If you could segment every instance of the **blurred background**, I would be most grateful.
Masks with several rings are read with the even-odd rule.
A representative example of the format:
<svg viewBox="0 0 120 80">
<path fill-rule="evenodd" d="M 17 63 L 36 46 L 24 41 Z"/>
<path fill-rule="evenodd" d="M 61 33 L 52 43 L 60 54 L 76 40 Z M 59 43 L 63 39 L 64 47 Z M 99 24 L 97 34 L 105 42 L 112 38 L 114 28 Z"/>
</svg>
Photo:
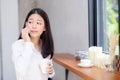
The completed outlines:
<svg viewBox="0 0 120 80">
<path fill-rule="evenodd" d="M 68 0 L 0 0 L 0 79 L 3 80 L 16 80 L 15 75 L 14 66 L 12 62 L 12 56 L 11 58 L 12 53 L 11 48 L 12 43 L 17 40 L 27 14 L 31 9 L 37 7 L 41 8 L 46 11 L 50 20 L 51 28 L 53 36 L 55 47 L 55 54 L 60 53 L 67 53 L 74 54 L 76 50 L 79 50 L 88 51 L 89 46 L 102 46 L 105 50 L 105 51 L 109 52 L 109 37 L 110 33 L 114 31 L 118 34 L 119 34 L 119 27 L 118 20 L 119 22 L 118 13 L 118 0 Z M 54 63 L 55 70 L 56 74 L 53 80 L 65 80 L 65 69 L 61 66 Z M 69 76 L 69 80 L 81 80 L 83 79 L 71 72 L 70 72 Z M 110 16 L 113 15 L 115 16 Z M 118 47 L 117 50 L 118 52 Z"/>
</svg>

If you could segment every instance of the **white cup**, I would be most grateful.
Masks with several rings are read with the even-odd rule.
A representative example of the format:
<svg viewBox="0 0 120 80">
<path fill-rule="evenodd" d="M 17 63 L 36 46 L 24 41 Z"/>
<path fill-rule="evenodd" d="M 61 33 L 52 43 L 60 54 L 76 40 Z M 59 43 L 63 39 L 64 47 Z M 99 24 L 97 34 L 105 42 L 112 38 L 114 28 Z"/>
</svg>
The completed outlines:
<svg viewBox="0 0 120 80">
<path fill-rule="evenodd" d="M 81 65 L 87 66 L 91 65 L 91 60 L 87 59 L 81 59 L 80 61 Z"/>
<path fill-rule="evenodd" d="M 48 63 L 51 63 L 52 65 L 52 61 L 48 59 L 44 59 L 40 61 L 40 66 L 42 73 L 47 74 L 47 69 Z"/>
</svg>

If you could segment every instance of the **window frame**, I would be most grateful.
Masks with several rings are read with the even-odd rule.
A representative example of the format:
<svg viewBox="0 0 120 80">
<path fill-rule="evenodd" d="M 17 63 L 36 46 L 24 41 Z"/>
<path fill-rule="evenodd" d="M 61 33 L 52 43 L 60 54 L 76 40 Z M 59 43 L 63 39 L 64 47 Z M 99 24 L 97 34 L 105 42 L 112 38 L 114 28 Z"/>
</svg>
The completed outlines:
<svg viewBox="0 0 120 80">
<path fill-rule="evenodd" d="M 89 32 L 89 46 L 96 46 L 97 44 L 96 40 L 97 42 L 97 39 L 96 35 L 97 35 L 96 29 L 95 25 L 96 27 L 96 0 L 88 0 L 88 18 Z"/>
</svg>

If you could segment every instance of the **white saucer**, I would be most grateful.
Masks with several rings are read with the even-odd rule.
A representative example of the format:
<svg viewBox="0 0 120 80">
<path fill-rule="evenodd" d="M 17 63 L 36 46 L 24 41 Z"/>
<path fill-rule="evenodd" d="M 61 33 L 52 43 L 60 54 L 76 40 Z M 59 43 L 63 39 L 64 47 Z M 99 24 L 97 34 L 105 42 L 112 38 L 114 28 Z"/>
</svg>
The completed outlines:
<svg viewBox="0 0 120 80">
<path fill-rule="evenodd" d="M 77 66 L 84 67 L 92 67 L 93 65 L 94 64 L 86 65 L 80 63 L 76 65 L 79 65 Z"/>
</svg>

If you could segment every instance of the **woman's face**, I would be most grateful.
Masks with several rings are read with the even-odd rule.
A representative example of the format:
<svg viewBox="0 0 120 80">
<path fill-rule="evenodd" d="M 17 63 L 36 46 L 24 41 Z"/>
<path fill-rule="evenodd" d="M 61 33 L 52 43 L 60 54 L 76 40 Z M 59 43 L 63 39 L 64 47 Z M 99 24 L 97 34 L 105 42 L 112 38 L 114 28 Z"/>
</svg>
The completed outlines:
<svg viewBox="0 0 120 80">
<path fill-rule="evenodd" d="M 30 31 L 30 35 L 33 39 L 34 38 L 38 37 L 39 38 L 43 32 L 44 30 L 45 32 L 45 24 L 43 19 L 40 15 L 36 14 L 32 14 L 28 19 L 28 21 L 26 23 L 26 27 L 29 27 Z"/>
</svg>

